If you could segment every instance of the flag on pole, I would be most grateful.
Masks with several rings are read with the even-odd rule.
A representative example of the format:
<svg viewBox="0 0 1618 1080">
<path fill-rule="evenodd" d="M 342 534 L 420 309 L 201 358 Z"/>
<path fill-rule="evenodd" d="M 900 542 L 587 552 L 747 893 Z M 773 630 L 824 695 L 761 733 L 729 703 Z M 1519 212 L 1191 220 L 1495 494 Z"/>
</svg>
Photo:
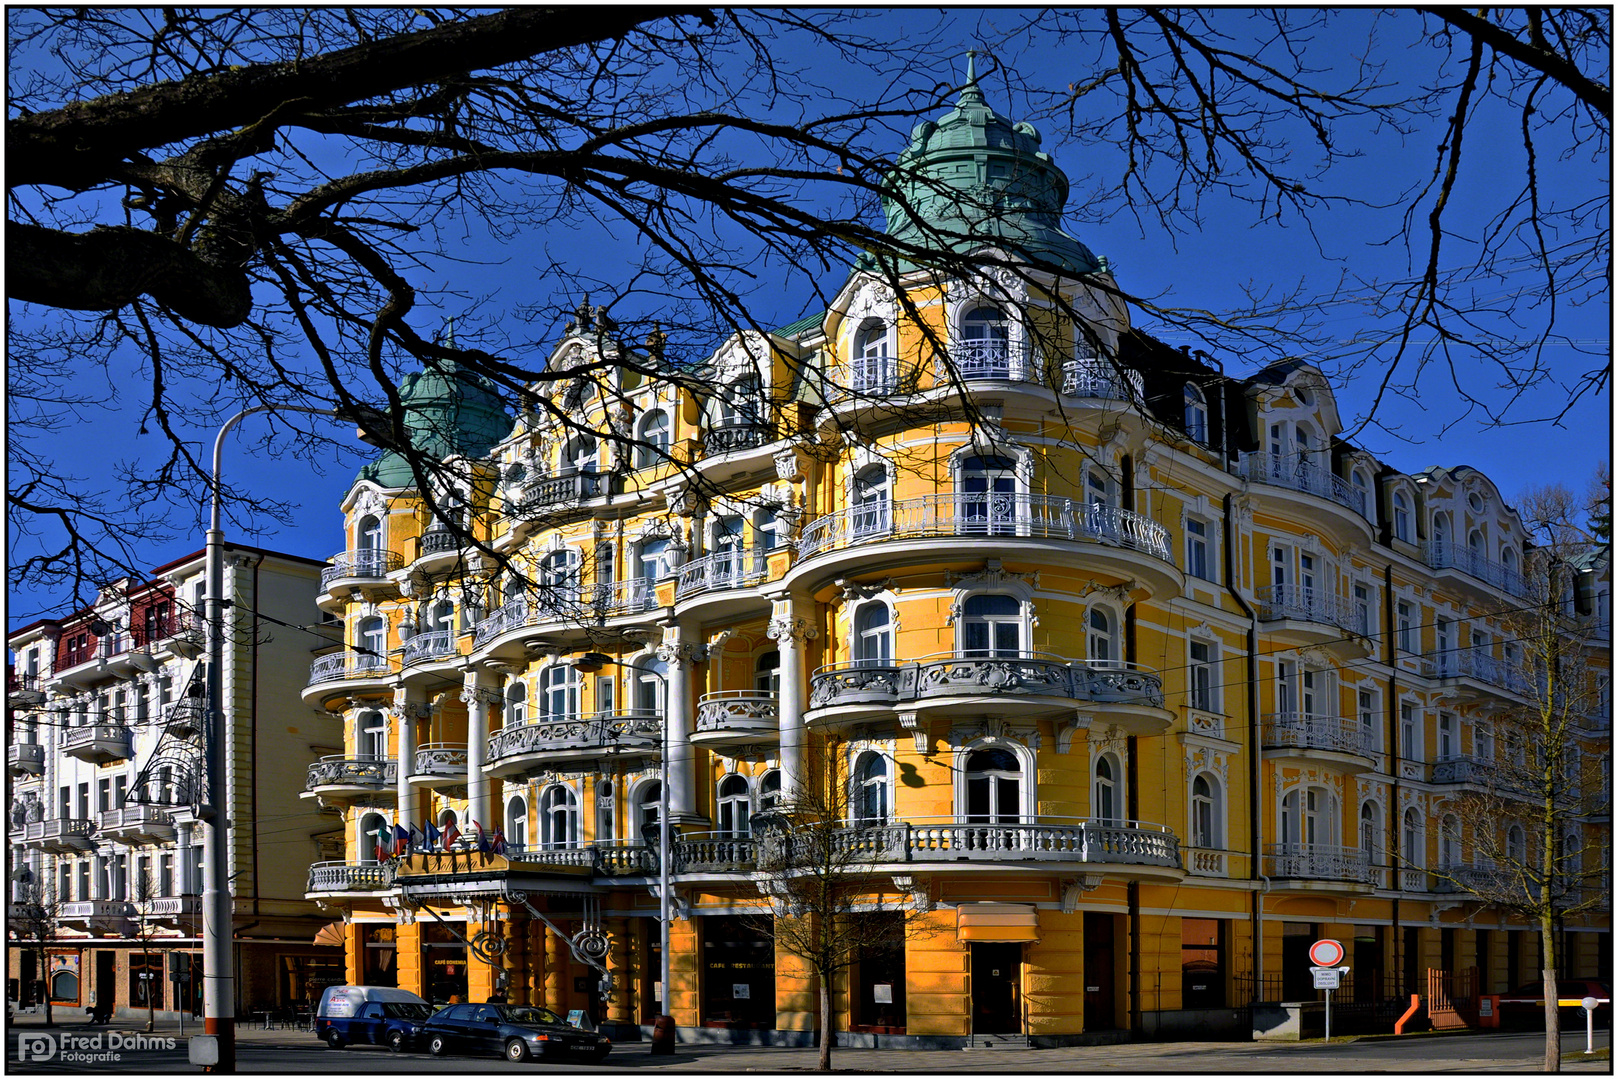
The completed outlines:
<svg viewBox="0 0 1618 1080">
<path fill-rule="evenodd" d="M 492 838 L 491 847 L 494 854 L 501 855 L 506 855 L 507 844 L 503 834 L 503 830 L 497 828 Z"/>
<path fill-rule="evenodd" d="M 389 852 L 392 840 L 392 832 L 390 827 L 385 823 L 378 828 L 376 835 L 376 852 L 378 861 L 386 861 L 389 857 Z"/>
<path fill-rule="evenodd" d="M 393 852 L 395 856 L 403 855 L 407 852 L 411 834 L 403 825 L 396 823 L 393 827 Z"/>
<path fill-rule="evenodd" d="M 445 850 L 449 850 L 455 846 L 459 840 L 460 836 L 460 832 L 455 821 L 452 819 L 447 825 L 443 833 L 443 846 Z"/>
<path fill-rule="evenodd" d="M 428 851 L 436 851 L 440 840 L 443 835 L 433 822 L 430 821 L 426 823 L 424 831 L 424 845 Z"/>
<path fill-rule="evenodd" d="M 477 850 L 481 853 L 489 853 L 490 849 L 488 840 L 480 823 L 475 818 L 472 823 L 476 832 L 476 842 Z"/>
</svg>

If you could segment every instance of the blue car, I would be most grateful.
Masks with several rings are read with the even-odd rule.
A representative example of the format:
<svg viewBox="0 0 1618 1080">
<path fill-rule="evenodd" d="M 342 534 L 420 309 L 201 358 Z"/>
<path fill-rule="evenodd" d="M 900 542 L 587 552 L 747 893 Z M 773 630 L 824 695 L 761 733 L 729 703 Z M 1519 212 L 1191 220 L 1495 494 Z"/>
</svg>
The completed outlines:
<svg viewBox="0 0 1618 1080">
<path fill-rule="evenodd" d="M 543 1007 L 487 1003 L 483 1004 L 454 1004 L 441 1009 L 423 1026 L 420 1037 L 431 1054 L 443 1055 L 453 1051 L 470 1054 L 497 1053 L 514 1062 L 542 1059 L 571 1058 L 600 1063 L 611 1051 L 611 1041 L 603 1035 L 571 1026 L 559 1015 Z"/>
<path fill-rule="evenodd" d="M 382 1045 L 397 1053 L 415 1047 L 422 1027 L 432 1014 L 432 1006 L 424 1003 L 401 1001 L 372 1001 L 362 1002 L 350 1017 L 319 1017 L 316 1022 L 316 1035 L 324 1040 L 331 1049 L 338 1049 L 351 1044 L 360 1045 L 369 1044 Z"/>
</svg>

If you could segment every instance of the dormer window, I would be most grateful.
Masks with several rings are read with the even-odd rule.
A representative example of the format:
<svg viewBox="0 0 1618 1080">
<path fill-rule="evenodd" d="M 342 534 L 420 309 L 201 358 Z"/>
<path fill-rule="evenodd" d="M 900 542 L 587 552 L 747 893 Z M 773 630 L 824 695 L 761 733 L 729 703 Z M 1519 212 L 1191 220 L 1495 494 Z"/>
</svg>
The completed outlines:
<svg viewBox="0 0 1618 1080">
<path fill-rule="evenodd" d="M 1208 439 L 1208 412 L 1206 402 L 1201 391 L 1194 384 L 1187 383 L 1184 388 L 1184 423 L 1187 436 L 1192 440 L 1200 444 L 1206 444 Z"/>
<path fill-rule="evenodd" d="M 862 392 L 889 392 L 896 388 L 897 380 L 894 359 L 890 354 L 889 327 L 880 320 L 869 320 L 860 329 L 856 336 L 855 349 L 856 355 L 853 376 L 853 389 Z"/>
<path fill-rule="evenodd" d="M 1406 542 L 1412 542 L 1411 529 L 1411 516 L 1407 497 L 1401 492 L 1395 492 L 1392 497 L 1394 534 L 1396 539 Z"/>
<path fill-rule="evenodd" d="M 639 444 L 636 448 L 636 467 L 641 468 L 653 467 L 668 458 L 670 446 L 670 423 L 668 413 L 661 409 L 653 409 L 642 415 L 637 436 Z"/>
</svg>

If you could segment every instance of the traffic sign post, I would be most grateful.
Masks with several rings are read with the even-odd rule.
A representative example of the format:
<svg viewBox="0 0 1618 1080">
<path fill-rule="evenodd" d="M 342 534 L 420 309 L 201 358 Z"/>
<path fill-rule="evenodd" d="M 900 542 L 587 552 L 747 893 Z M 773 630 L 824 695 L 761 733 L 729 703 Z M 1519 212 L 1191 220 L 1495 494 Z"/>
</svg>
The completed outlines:
<svg viewBox="0 0 1618 1080">
<path fill-rule="evenodd" d="M 1310 946 L 1309 952 L 1314 978 L 1314 988 L 1325 990 L 1325 1041 L 1329 1044 L 1331 1033 L 1331 991 L 1340 987 L 1340 976 L 1350 971 L 1348 966 L 1338 966 L 1345 955 L 1345 950 L 1341 943 L 1333 939 L 1320 939 Z"/>
</svg>

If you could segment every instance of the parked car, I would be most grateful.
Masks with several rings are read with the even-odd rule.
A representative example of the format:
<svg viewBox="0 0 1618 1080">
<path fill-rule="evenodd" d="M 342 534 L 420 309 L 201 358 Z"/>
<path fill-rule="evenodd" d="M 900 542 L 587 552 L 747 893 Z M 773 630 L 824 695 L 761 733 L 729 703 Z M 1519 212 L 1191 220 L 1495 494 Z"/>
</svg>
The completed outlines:
<svg viewBox="0 0 1618 1080">
<path fill-rule="evenodd" d="M 397 1053 L 415 1045 L 422 1026 L 432 1014 L 433 1007 L 416 994 L 390 987 L 334 986 L 324 990 L 315 1020 L 315 1034 L 334 1050 L 350 1044 L 382 1044 Z"/>
<path fill-rule="evenodd" d="M 1542 1025 L 1544 1013 L 1543 983 L 1537 981 L 1522 986 L 1507 994 L 1500 995 L 1499 1004 L 1502 1022 L 1513 1026 Z M 1576 979 L 1557 980 L 1558 1000 L 1581 1000 L 1586 997 L 1610 999 L 1609 989 L 1598 980 Z M 1563 1006 L 1560 1010 L 1561 1025 L 1565 1029 L 1572 1027 L 1582 1028 L 1585 1022 L 1584 1011 L 1581 1006 Z M 1611 1006 L 1608 1002 L 1595 1010 L 1595 1023 L 1604 1026 L 1610 1024 Z"/>
<path fill-rule="evenodd" d="M 512 1061 L 569 1057 L 601 1062 L 611 1051 L 611 1040 L 598 1033 L 571 1026 L 557 1014 L 543 1007 L 487 1003 L 451 1005 L 439 1010 L 422 1027 L 420 1038 L 431 1054 L 440 1055 L 452 1052 L 501 1054 Z"/>
</svg>

